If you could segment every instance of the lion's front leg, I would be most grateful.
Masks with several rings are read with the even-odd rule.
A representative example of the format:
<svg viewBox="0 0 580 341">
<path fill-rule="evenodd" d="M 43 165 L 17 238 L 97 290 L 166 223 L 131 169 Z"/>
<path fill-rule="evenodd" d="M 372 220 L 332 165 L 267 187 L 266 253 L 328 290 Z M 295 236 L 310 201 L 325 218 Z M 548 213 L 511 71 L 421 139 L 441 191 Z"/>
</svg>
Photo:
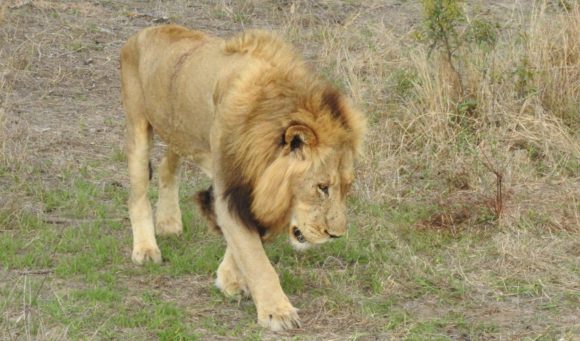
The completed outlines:
<svg viewBox="0 0 580 341">
<path fill-rule="evenodd" d="M 259 324 L 274 331 L 289 329 L 300 327 L 299 319 L 296 308 L 294 308 L 283 291 L 278 277 L 265 252 L 260 237 L 257 232 L 253 231 L 242 225 L 231 216 L 223 199 L 219 198 L 216 202 L 216 211 L 219 225 L 222 230 L 228 246 L 224 260 L 225 264 L 220 265 L 222 271 L 218 270 L 218 281 L 221 272 L 222 276 L 232 269 L 231 264 L 237 266 L 238 273 L 243 280 L 237 284 L 245 282 L 255 303 L 257 311 Z"/>
<path fill-rule="evenodd" d="M 215 286 L 221 290 L 223 294 L 229 297 L 238 297 L 242 295 L 250 295 L 250 292 L 246 282 L 243 276 L 236 265 L 235 260 L 230 248 L 227 248 L 223 259 L 217 271 L 217 276 Z"/>
</svg>

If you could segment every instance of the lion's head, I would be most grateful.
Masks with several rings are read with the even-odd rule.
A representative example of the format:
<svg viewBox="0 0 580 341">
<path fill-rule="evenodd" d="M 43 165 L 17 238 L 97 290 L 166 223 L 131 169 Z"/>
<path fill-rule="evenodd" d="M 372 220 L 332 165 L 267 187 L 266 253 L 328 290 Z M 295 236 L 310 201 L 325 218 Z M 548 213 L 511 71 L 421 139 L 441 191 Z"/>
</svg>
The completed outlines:
<svg viewBox="0 0 580 341">
<path fill-rule="evenodd" d="M 345 198 L 352 181 L 352 174 L 343 168 L 349 161 L 349 156 L 339 151 L 330 153 L 321 163 L 314 164 L 303 174 L 291 183 L 293 198 L 292 204 L 290 209 L 291 215 L 288 232 L 291 243 L 295 249 L 303 249 L 312 244 L 317 244 L 325 242 L 332 238 L 338 238 L 346 233 L 346 213 Z"/>
<path fill-rule="evenodd" d="M 278 156 L 265 170 L 262 176 L 258 178 L 254 188 L 252 209 L 257 219 L 267 225 L 276 226 L 277 231 L 287 230 L 292 244 L 296 249 L 302 249 L 312 244 L 319 244 L 341 236 L 346 232 L 346 196 L 354 178 L 353 171 L 354 156 L 356 155 L 364 123 L 361 117 L 344 102 L 336 103 L 327 101 L 344 101 L 336 91 L 332 96 L 323 97 L 317 116 L 308 111 L 293 114 L 300 119 L 295 119 L 286 127 Z M 348 118 L 339 118 L 348 114 Z M 333 114 L 332 110 L 339 111 Z"/>
<path fill-rule="evenodd" d="M 257 229 L 264 238 L 281 233 L 287 232 L 293 245 L 302 248 L 309 245 L 322 243 L 334 237 L 341 237 L 346 231 L 346 195 L 354 177 L 353 173 L 355 157 L 359 154 L 366 123 L 364 117 L 354 109 L 347 98 L 327 82 L 314 77 L 301 59 L 285 44 L 270 34 L 255 32 L 250 36 L 242 36 L 226 43 L 229 53 L 244 53 L 252 55 L 255 59 L 254 65 L 236 79 L 220 99 L 220 112 L 223 122 L 220 144 L 223 148 L 220 161 L 221 168 L 218 172 L 225 190 L 222 194 L 229 204 L 230 210 L 234 212 L 246 226 Z"/>
</svg>

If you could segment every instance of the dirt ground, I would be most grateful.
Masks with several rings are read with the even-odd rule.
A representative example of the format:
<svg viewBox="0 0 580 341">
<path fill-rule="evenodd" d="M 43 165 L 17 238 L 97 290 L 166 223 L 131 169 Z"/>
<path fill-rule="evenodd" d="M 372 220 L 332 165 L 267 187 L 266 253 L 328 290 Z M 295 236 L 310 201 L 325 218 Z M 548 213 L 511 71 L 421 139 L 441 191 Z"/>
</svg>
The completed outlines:
<svg viewBox="0 0 580 341">
<path fill-rule="evenodd" d="M 0 2 L 0 118 L 4 125 L 4 141 L 12 141 L 0 146 L 0 157 L 15 161 L 6 167 L 0 179 L 0 207 L 12 208 L 12 215 L 35 214 L 58 226 L 83 223 L 83 217 L 61 217 L 47 207 L 47 201 L 34 199 L 37 189 L 14 185 L 14 178 L 19 177 L 18 183 L 32 182 L 42 184 L 43 190 L 59 190 L 70 174 L 98 174 L 103 187 L 127 188 L 128 180 L 123 157 L 124 118 L 120 100 L 118 51 L 128 37 L 142 28 L 165 23 L 174 23 L 224 36 L 249 28 L 294 29 L 283 32 L 315 66 L 319 55 L 315 28 L 328 24 L 348 26 L 353 22 L 372 18 L 388 31 L 403 37 L 421 21 L 420 3 L 413 1 L 392 0 L 361 2 L 353 1 L 183 1 L 73 1 L 16 0 Z M 523 300 L 515 294 L 505 302 L 473 308 L 466 316 L 485 322 L 487 314 L 494 327 L 480 333 L 480 339 L 517 339 L 521 337 L 549 335 L 552 327 L 544 327 L 535 307 L 528 309 L 524 304 L 543 299 L 536 296 Z M 324 297 L 295 293 L 296 301 L 316 299 L 303 314 L 308 320 L 309 333 L 299 337 L 307 339 L 353 339 L 378 340 L 388 336 L 394 339 L 405 333 L 400 330 L 395 334 L 365 333 L 365 328 L 376 328 L 372 317 L 351 321 L 348 314 Z M 254 319 L 251 302 L 222 306 L 206 288 L 212 285 L 214 276 L 202 274 L 184 279 L 180 277 L 164 277 L 163 287 L 155 289 L 161 298 L 171 296 L 174 301 L 193 300 L 211 302 L 211 307 L 203 309 L 199 303 L 187 311 L 193 318 L 213 313 L 216 320 L 229 320 L 227 327 L 235 328 L 237 322 L 246 323 Z M 420 317 L 433 317 L 450 312 L 441 310 L 441 299 L 427 295 L 419 299 L 409 298 L 404 308 Z M 562 327 L 564 339 L 574 339 L 579 324 L 576 307 L 567 304 L 561 316 L 552 316 L 547 320 Z M 509 22 L 515 7 L 520 6 L 525 13 L 527 4 L 518 1 L 476 1 L 474 6 L 485 6 L 492 14 Z M 138 297 L 159 279 L 140 273 L 130 280 L 138 285 L 132 291 Z M 194 187 L 206 181 L 192 165 L 186 165 L 186 186 Z M 570 285 L 578 276 L 578 263 L 565 278 L 567 286 L 574 288 L 568 302 L 578 302 L 578 285 Z M 21 271 L 4 270 L 0 263 L 0 276 L 5 276 L 5 283 L 16 283 L 23 280 Z M 431 338 L 471 339 L 458 327 L 443 335 L 432 333 Z M 84 283 L 56 280 L 51 282 L 51 291 L 59 292 Z M 567 252 L 579 258 L 578 243 L 572 243 L 559 250 L 554 259 Z M 45 334 L 47 339 L 66 339 L 67 331 L 60 327 Z M 135 339 L 152 339 L 156 337 L 139 330 L 121 332 Z M 254 331 L 253 338 L 292 338 L 292 334 L 261 334 Z M 126 218 L 120 210 L 107 219 L 129 226 Z M 212 326 L 201 326 L 201 335 L 209 338 L 215 331 Z M 145 304 L 127 297 L 123 304 Z M 308 283 L 330 281 L 322 275 Z M 121 250 L 125 256 L 130 253 L 130 244 Z M 519 253 L 517 260 L 526 264 L 525 255 Z M 504 244 L 499 235 L 493 240 L 496 245 Z M 243 337 L 217 336 L 217 340 Z M 391 290 L 384 280 L 383 293 Z M 537 239 L 529 245 L 542 245 Z M 525 323 L 517 317 L 526 314 Z M 518 332 L 507 332 L 513 326 Z M 329 311 L 332 321 L 324 315 Z M 530 322 L 536 320 L 541 328 Z"/>
<path fill-rule="evenodd" d="M 305 35 L 313 28 L 327 22 L 342 24 L 368 17 L 383 23 L 385 28 L 402 34 L 420 22 L 420 5 L 414 2 L 393 0 L 354 5 L 347 2 L 296 2 L 299 6 L 290 1 L 217 2 L 209 1 L 35 1 L 4 1 L 1 37 L 1 49 L 3 93 L 0 99 L 4 111 L 6 129 L 12 139 L 25 139 L 19 157 L 43 164 L 44 172 L 54 175 L 88 162 L 101 160 L 113 150 L 123 151 L 123 115 L 120 100 L 119 67 L 118 56 L 120 47 L 130 35 L 148 26 L 166 23 L 175 23 L 223 36 L 227 36 L 246 28 L 258 27 L 276 30 L 289 12 L 299 10 L 308 14 L 297 24 Z M 527 7 L 512 1 L 494 1 L 487 6 L 498 16 L 504 16 L 516 7 Z M 316 45 L 306 39 L 298 39 L 294 42 L 312 62 Z"/>
</svg>

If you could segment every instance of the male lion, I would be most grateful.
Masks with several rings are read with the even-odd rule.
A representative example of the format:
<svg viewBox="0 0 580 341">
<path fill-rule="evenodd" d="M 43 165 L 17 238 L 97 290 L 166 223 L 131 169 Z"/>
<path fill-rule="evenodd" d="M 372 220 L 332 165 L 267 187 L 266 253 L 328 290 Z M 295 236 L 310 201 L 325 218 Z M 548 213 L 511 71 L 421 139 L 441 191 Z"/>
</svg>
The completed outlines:
<svg viewBox="0 0 580 341">
<path fill-rule="evenodd" d="M 161 254 L 154 235 L 181 234 L 182 220 L 178 200 L 178 170 L 181 157 L 191 158 L 213 181 L 213 186 L 197 195 L 203 211 L 213 225 L 223 232 L 227 245 L 224 258 L 217 271 L 216 284 L 225 295 L 250 294 L 256 305 L 259 323 L 274 330 L 282 330 L 300 326 L 297 313 L 282 290 L 278 277 L 263 248 L 262 241 L 282 232 L 288 233 L 292 244 L 298 249 L 342 236 L 346 232 L 345 198 L 353 179 L 353 161 L 359 151 L 366 121 L 334 87 L 314 76 L 299 56 L 277 36 L 263 31 L 249 31 L 225 40 L 174 25 L 148 28 L 131 37 L 121 50 L 122 94 L 127 126 L 126 141 L 131 190 L 128 206 L 133 234 L 132 260 L 138 264 L 150 261 L 161 263 Z M 154 225 L 152 209 L 147 194 L 150 178 L 149 155 L 154 130 L 169 146 L 159 168 L 159 196 Z"/>
</svg>

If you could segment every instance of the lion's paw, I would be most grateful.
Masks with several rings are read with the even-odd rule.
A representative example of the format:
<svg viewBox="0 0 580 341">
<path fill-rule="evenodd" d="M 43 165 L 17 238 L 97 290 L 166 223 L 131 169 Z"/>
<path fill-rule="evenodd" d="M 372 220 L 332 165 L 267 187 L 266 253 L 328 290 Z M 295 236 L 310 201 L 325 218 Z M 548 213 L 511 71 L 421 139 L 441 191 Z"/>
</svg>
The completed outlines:
<svg viewBox="0 0 580 341">
<path fill-rule="evenodd" d="M 258 310 L 258 321 L 261 326 L 271 329 L 273 331 L 281 331 L 291 329 L 300 328 L 301 325 L 298 314 L 298 310 L 289 303 L 285 303 L 274 307 L 269 307 Z"/>
<path fill-rule="evenodd" d="M 139 247 L 134 247 L 132 254 L 132 261 L 136 264 L 141 265 L 148 262 L 152 262 L 158 264 L 162 262 L 161 253 L 159 249 L 155 244 L 155 246 Z"/>
<path fill-rule="evenodd" d="M 250 294 L 249 288 L 243 279 L 231 272 L 227 271 L 221 271 L 218 269 L 217 277 L 215 282 L 215 286 L 227 297 L 238 298 L 242 296 L 249 296 Z"/>
<path fill-rule="evenodd" d="M 183 228 L 182 222 L 181 218 L 169 217 L 171 218 L 158 219 L 160 220 L 156 221 L 155 228 L 156 234 L 160 236 L 164 236 L 181 235 Z"/>
</svg>

